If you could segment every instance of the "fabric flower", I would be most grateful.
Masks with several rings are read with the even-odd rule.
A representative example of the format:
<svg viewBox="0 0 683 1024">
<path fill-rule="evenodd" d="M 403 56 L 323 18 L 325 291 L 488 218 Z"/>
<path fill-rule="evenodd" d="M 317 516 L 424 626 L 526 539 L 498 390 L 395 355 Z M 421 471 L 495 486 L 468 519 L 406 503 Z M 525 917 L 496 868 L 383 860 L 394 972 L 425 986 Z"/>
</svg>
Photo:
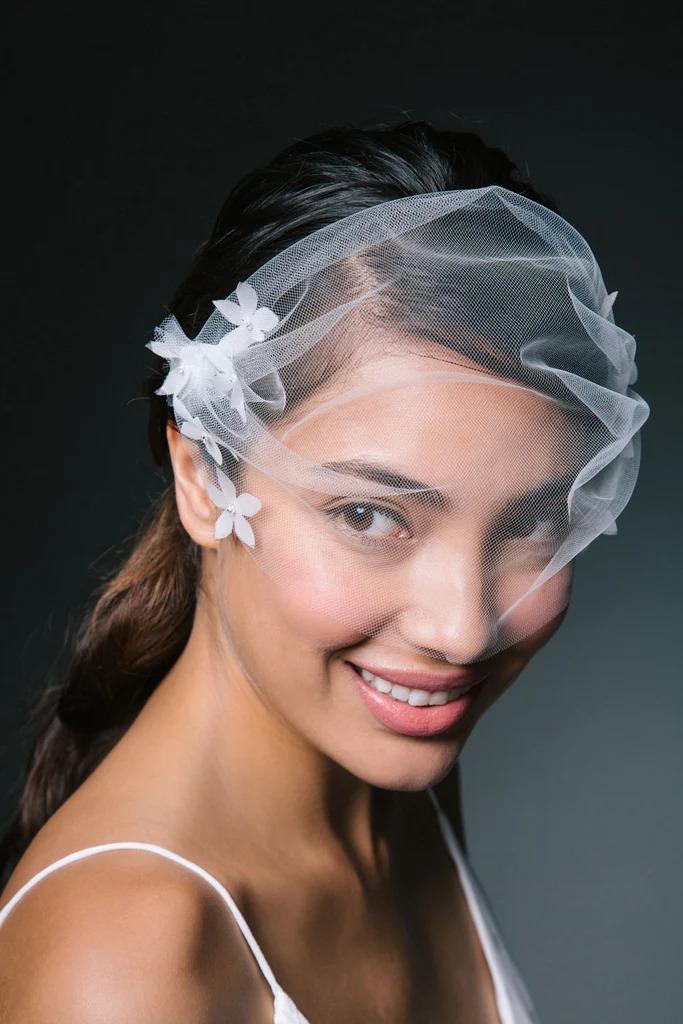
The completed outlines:
<svg viewBox="0 0 683 1024">
<path fill-rule="evenodd" d="M 192 416 L 177 396 L 174 399 L 174 413 L 177 419 L 182 419 L 183 421 L 180 427 L 180 433 L 192 440 L 202 442 L 208 452 L 220 466 L 223 460 L 219 445 L 219 440 L 202 423 L 198 416 Z"/>
<path fill-rule="evenodd" d="M 236 371 L 233 371 L 228 378 L 231 387 L 230 394 L 230 403 L 232 408 L 236 409 L 244 423 L 246 423 L 246 408 L 242 386 Z"/>
<path fill-rule="evenodd" d="M 213 380 L 217 375 L 217 369 L 213 355 L 217 346 L 192 341 L 188 338 L 175 318 L 169 317 L 155 332 L 155 339 L 147 345 L 155 354 L 163 358 L 168 362 L 169 372 L 156 393 L 163 395 L 176 395 L 182 392 L 186 385 L 191 381 L 196 388 L 211 393 Z"/>
<path fill-rule="evenodd" d="M 197 345 L 186 345 L 181 348 L 176 356 L 159 350 L 169 347 L 163 343 L 153 343 L 156 354 L 164 356 L 169 362 L 169 372 L 163 383 L 156 393 L 163 395 L 174 395 L 180 393 L 187 383 L 193 378 L 201 386 L 205 381 L 207 367 L 202 350 L 205 346 Z"/>
<path fill-rule="evenodd" d="M 231 407 L 237 410 L 243 422 L 246 423 L 246 407 L 242 385 L 231 357 L 224 352 L 219 345 L 206 346 L 207 356 L 219 372 L 213 382 L 216 388 L 229 395 Z"/>
<path fill-rule="evenodd" d="M 261 501 L 247 492 L 237 495 L 235 485 L 221 470 L 216 469 L 219 488 L 210 483 L 206 487 L 207 493 L 216 506 L 223 510 L 215 524 L 214 536 L 219 540 L 230 535 L 234 527 L 235 534 L 244 543 L 251 547 L 256 543 L 253 530 L 246 517 L 255 514 L 261 507 Z"/>
<path fill-rule="evenodd" d="M 237 303 L 227 300 L 213 300 L 214 307 L 231 323 L 235 325 L 235 329 L 228 332 L 220 343 L 230 356 L 246 350 L 253 343 L 263 341 L 266 333 L 272 331 L 279 322 L 277 315 L 266 306 L 258 308 L 258 298 L 255 289 L 249 284 L 240 282 L 236 289 Z"/>
</svg>

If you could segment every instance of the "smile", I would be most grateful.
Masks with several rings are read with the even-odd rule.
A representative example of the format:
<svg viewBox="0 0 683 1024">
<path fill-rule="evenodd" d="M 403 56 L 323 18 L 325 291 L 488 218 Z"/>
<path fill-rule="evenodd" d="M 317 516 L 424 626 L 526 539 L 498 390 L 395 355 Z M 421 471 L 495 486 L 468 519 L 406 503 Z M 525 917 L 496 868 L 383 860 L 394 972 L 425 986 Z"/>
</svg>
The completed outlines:
<svg viewBox="0 0 683 1024">
<path fill-rule="evenodd" d="M 444 690 L 430 692 L 419 688 L 412 688 L 398 684 L 394 684 L 366 670 L 353 666 L 356 672 L 371 686 L 380 693 L 391 697 L 397 701 L 417 707 L 444 705 L 460 698 L 475 686 L 477 682 Z"/>
</svg>

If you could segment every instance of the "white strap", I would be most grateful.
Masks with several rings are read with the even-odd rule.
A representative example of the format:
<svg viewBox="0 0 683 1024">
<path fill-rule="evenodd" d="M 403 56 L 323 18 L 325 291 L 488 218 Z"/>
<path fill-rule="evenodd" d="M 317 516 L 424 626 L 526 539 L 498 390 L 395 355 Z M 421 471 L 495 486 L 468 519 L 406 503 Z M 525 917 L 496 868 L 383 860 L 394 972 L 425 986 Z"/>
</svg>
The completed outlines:
<svg viewBox="0 0 683 1024">
<path fill-rule="evenodd" d="M 309 1024 L 309 1022 L 295 1005 L 293 1001 L 281 987 L 274 997 L 274 1019 L 273 1024 Z"/>
<path fill-rule="evenodd" d="M 437 817 L 446 844 L 455 863 L 462 888 L 492 977 L 500 1024 L 538 1024 L 538 1019 L 526 989 L 500 938 L 492 913 L 486 906 L 484 895 L 464 857 L 456 835 L 433 790 L 429 789 L 429 794 L 436 809 Z"/>
<path fill-rule="evenodd" d="M 238 907 L 227 889 L 205 870 L 193 862 L 163 847 L 153 844 L 133 841 L 108 843 L 82 849 L 69 854 L 45 867 L 23 885 L 0 912 L 0 927 L 22 897 L 41 880 L 61 867 L 92 855 L 113 850 L 142 850 L 157 854 L 177 863 L 193 872 L 210 884 L 226 903 L 252 952 L 275 997 L 282 991 L 268 963 Z"/>
</svg>

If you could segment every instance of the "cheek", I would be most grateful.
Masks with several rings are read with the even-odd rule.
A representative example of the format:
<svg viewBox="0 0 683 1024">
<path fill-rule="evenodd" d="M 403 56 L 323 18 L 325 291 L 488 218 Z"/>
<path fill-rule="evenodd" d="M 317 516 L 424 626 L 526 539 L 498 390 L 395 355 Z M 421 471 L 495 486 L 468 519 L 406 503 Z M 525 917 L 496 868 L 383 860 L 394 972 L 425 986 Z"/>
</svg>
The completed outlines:
<svg viewBox="0 0 683 1024">
<path fill-rule="evenodd" d="M 525 593 L 533 584 L 536 574 L 530 576 L 522 583 L 511 574 L 509 584 L 503 582 L 499 591 L 499 605 L 505 630 L 512 638 L 516 638 L 539 635 L 540 643 L 545 643 L 561 622 L 569 604 L 573 580 L 573 563 L 569 563 L 530 593 Z"/>
<path fill-rule="evenodd" d="M 367 635 L 366 624 L 349 615 L 350 597 L 349 582 L 343 570 L 324 549 L 309 545 L 298 548 L 290 544 L 285 555 L 279 559 L 277 565 L 258 564 L 253 567 L 259 577 L 258 586 L 264 607 L 268 609 L 268 617 L 283 630 L 297 636 L 308 646 L 333 649 L 357 643 Z"/>
<path fill-rule="evenodd" d="M 286 523 L 284 517 L 271 517 L 269 522 L 253 523 L 257 542 L 252 550 L 228 541 L 218 565 L 218 587 L 222 628 L 245 667 L 257 663 L 263 667 L 264 661 L 292 666 L 307 659 L 307 671 L 315 670 L 315 656 L 356 644 L 366 637 L 365 624 L 349 623 L 349 590 L 343 569 L 330 551 L 326 537 L 298 529 L 295 521 Z"/>
<path fill-rule="evenodd" d="M 316 646 L 331 648 L 354 644 L 373 630 L 373 601 L 368 601 L 368 585 L 371 581 L 362 557 L 343 548 L 325 520 L 302 505 L 286 501 L 278 494 L 282 508 L 275 505 L 273 496 L 254 522 L 256 545 L 241 558 L 243 572 L 248 576 L 243 585 L 244 593 L 248 593 L 250 602 L 256 600 L 274 624 Z"/>
</svg>

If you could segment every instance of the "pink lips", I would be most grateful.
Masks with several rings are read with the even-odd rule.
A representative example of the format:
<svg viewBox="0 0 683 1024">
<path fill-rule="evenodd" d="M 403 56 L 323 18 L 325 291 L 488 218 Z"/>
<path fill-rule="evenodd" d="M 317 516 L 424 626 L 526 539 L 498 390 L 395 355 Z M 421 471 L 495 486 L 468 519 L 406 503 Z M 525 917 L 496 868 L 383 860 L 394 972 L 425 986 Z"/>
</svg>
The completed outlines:
<svg viewBox="0 0 683 1024">
<path fill-rule="evenodd" d="M 405 686 L 414 689 L 422 689 L 429 692 L 447 691 L 456 687 L 471 685 L 476 682 L 480 682 L 490 674 L 490 670 L 484 672 L 475 669 L 446 674 L 440 674 L 397 668 L 375 666 L 358 662 L 353 662 L 356 668 L 365 670 L 393 684 Z"/>
<path fill-rule="evenodd" d="M 468 692 L 444 705 L 415 706 L 378 691 L 369 683 L 365 681 L 352 663 L 346 662 L 349 674 L 356 686 L 358 695 L 368 712 L 383 726 L 393 732 L 406 736 L 426 738 L 440 736 L 457 725 L 477 698 L 482 688 L 476 685 Z M 458 683 L 447 683 L 455 677 L 438 677 L 438 685 L 434 685 L 436 678 L 433 674 L 397 672 L 393 671 L 385 675 L 386 670 L 378 671 L 368 668 L 367 671 L 400 685 L 411 686 L 409 680 L 419 678 L 421 683 L 413 683 L 412 687 L 433 691 L 452 688 L 456 685 L 468 685 L 462 673 L 456 677 Z M 473 674 L 468 674 L 469 683 L 474 683 Z"/>
</svg>

